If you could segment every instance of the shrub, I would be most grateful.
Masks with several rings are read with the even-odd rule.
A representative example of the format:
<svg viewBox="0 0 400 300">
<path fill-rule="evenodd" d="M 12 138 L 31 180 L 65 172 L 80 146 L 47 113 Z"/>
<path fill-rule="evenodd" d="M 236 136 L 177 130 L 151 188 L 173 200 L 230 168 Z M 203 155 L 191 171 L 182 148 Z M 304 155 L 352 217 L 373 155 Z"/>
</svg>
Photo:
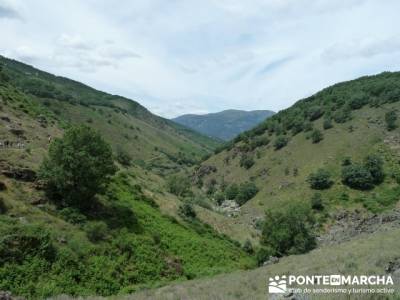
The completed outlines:
<svg viewBox="0 0 400 300">
<path fill-rule="evenodd" d="M 248 200 L 252 199 L 258 192 L 258 188 L 256 186 L 253 182 L 246 182 L 239 185 L 238 192 L 235 198 L 236 202 L 240 205 L 241 205 L 245 204 Z"/>
<path fill-rule="evenodd" d="M 362 108 L 362 107 L 368 103 L 368 98 L 363 94 L 356 94 L 350 99 L 349 103 L 349 107 L 354 110 Z"/>
<path fill-rule="evenodd" d="M 51 242 L 50 235 L 48 232 L 41 227 L 37 226 L 16 224 L 9 225 L 1 224 L 0 229 L 0 265 L 7 263 L 21 263 L 27 258 L 36 256 L 50 261 L 54 259 L 56 251 Z"/>
<path fill-rule="evenodd" d="M 169 192 L 179 197 L 184 197 L 182 196 L 190 195 L 190 190 L 191 184 L 190 180 L 187 176 L 183 176 L 173 175 L 168 178 L 167 183 L 167 188 Z"/>
<path fill-rule="evenodd" d="M 257 251 L 256 256 L 257 266 L 262 266 L 264 262 L 266 262 L 271 256 L 275 255 L 275 251 L 272 248 L 268 247 L 262 247 Z"/>
<path fill-rule="evenodd" d="M 321 168 L 316 171 L 318 172 L 312 173 L 310 174 L 307 180 L 310 185 L 311 188 L 314 189 L 321 190 L 330 188 L 332 186 L 333 182 L 331 179 L 331 175 L 329 171 L 326 170 Z"/>
<path fill-rule="evenodd" d="M 342 180 L 343 184 L 355 189 L 366 190 L 371 189 L 373 186 L 373 179 L 370 172 L 363 166 L 359 164 L 351 164 L 353 165 L 344 166 L 342 170 Z"/>
<path fill-rule="evenodd" d="M 375 155 L 368 155 L 364 160 L 364 164 L 352 164 L 344 165 L 342 169 L 342 182 L 346 185 L 352 188 L 362 190 L 367 190 L 373 188 L 374 185 L 378 185 L 383 181 L 385 176 L 383 168 L 383 161 L 379 156 Z"/>
<path fill-rule="evenodd" d="M 381 158 L 379 156 L 375 155 L 368 155 L 364 160 L 364 166 L 370 173 L 373 179 L 373 184 L 377 185 L 383 182 L 385 176 L 383 168 L 383 162 Z"/>
<path fill-rule="evenodd" d="M 97 242 L 105 239 L 107 235 L 107 230 L 108 230 L 107 226 L 104 222 L 98 221 L 93 221 L 95 222 L 91 222 L 87 223 L 84 227 L 84 230 L 88 238 L 91 242 Z"/>
<path fill-rule="evenodd" d="M 263 228 L 261 241 L 262 245 L 270 247 L 279 256 L 304 253 L 312 249 L 316 246 L 316 238 L 313 229 L 315 222 L 311 209 L 307 205 L 296 203 L 291 203 L 289 206 L 275 211 L 267 211 Z"/>
<path fill-rule="evenodd" d="M 70 223 L 75 224 L 81 224 L 86 222 L 87 220 L 86 216 L 80 213 L 80 211 L 76 209 L 71 207 L 67 207 L 60 210 L 59 214 L 61 215 L 63 219 Z"/>
<path fill-rule="evenodd" d="M 311 199 L 311 208 L 315 210 L 321 211 L 325 208 L 324 207 L 322 199 L 322 195 L 319 193 L 315 193 Z"/>
<path fill-rule="evenodd" d="M 238 195 L 239 189 L 238 185 L 234 183 L 227 187 L 225 192 L 226 198 L 226 199 L 231 200 L 236 199 L 237 195 Z"/>
<path fill-rule="evenodd" d="M 132 160 L 132 158 L 129 153 L 126 152 L 126 151 L 119 147 L 118 149 L 117 147 L 116 157 L 117 161 L 122 165 L 127 167 L 130 166 L 131 166 Z"/>
<path fill-rule="evenodd" d="M 225 199 L 225 195 L 221 192 L 217 192 L 214 196 L 214 199 L 218 205 L 221 205 L 222 203 Z"/>
<path fill-rule="evenodd" d="M 310 121 L 313 121 L 318 119 L 323 115 L 323 111 L 321 107 L 319 106 L 313 106 L 315 107 L 311 107 L 307 113 Z"/>
<path fill-rule="evenodd" d="M 187 218 L 192 219 L 196 218 L 196 213 L 193 207 L 194 206 L 189 203 L 184 203 L 180 205 L 178 213 L 184 218 Z"/>
<path fill-rule="evenodd" d="M 110 181 L 110 177 L 116 172 L 112 157 L 112 152 L 110 147 L 97 132 L 86 126 L 78 126 L 67 130 L 62 139 L 56 139 L 51 143 L 48 156 L 43 162 L 40 168 L 39 177 L 46 182 L 46 189 L 50 197 L 62 204 L 73 205 L 80 207 L 88 207 L 96 193 L 100 193 L 104 192 L 105 188 Z"/>
<path fill-rule="evenodd" d="M 311 134 L 311 138 L 313 143 L 319 143 L 322 139 L 323 141 L 323 135 L 321 131 L 317 129 L 314 129 L 312 133 Z"/>
<path fill-rule="evenodd" d="M 4 200 L 1 196 L 0 198 L 0 214 L 5 214 L 7 212 L 7 208 L 4 202 Z"/>
<path fill-rule="evenodd" d="M 240 166 L 245 168 L 246 169 L 250 169 L 254 164 L 255 163 L 253 157 L 249 155 L 242 155 L 242 156 L 240 160 Z"/>
<path fill-rule="evenodd" d="M 396 129 L 397 127 L 396 120 L 397 122 L 397 114 L 394 110 L 387 112 L 385 115 L 386 128 L 390 131 Z"/>
<path fill-rule="evenodd" d="M 247 239 L 244 244 L 243 247 L 242 247 L 245 252 L 251 255 L 252 253 L 253 255 L 254 251 L 251 241 Z"/>
<path fill-rule="evenodd" d="M 275 150 L 278 150 L 284 147 L 288 144 L 289 139 L 285 136 L 279 136 L 275 139 L 274 146 Z"/>
<path fill-rule="evenodd" d="M 323 123 L 323 127 L 325 130 L 329 129 L 333 127 L 332 120 L 330 119 L 325 119 Z"/>
</svg>

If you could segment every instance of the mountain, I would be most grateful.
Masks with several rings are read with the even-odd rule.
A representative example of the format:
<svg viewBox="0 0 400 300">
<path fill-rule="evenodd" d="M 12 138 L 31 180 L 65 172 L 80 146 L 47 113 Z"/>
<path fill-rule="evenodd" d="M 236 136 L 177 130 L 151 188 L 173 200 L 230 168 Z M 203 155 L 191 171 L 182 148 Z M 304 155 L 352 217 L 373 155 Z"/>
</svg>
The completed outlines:
<svg viewBox="0 0 400 300">
<path fill-rule="evenodd" d="M 254 266 L 254 259 L 242 249 L 240 244 L 208 224 L 224 226 L 232 223 L 230 219 L 195 204 L 196 219 L 190 219 L 181 214 L 182 200 L 168 190 L 168 178 L 178 172 L 186 172 L 203 157 L 211 154 L 220 142 L 153 114 L 137 102 L 122 97 L 101 92 L 78 82 L 50 74 L 16 61 L 0 56 L 0 237 L 0 289 L 31 299 L 41 299 L 62 294 L 77 295 L 109 295 L 132 292 L 138 289 L 176 280 L 185 280 Z M 90 210 L 82 210 L 72 206 L 59 205 L 48 197 L 43 188 L 43 182 L 37 179 L 40 165 L 48 153 L 49 145 L 55 140 L 62 137 L 68 129 L 77 125 L 85 125 L 97 131 L 111 147 L 118 171 L 112 178 L 105 192 L 97 195 L 95 201 Z"/>
<path fill-rule="evenodd" d="M 239 134 L 254 127 L 266 119 L 274 114 L 274 112 L 267 110 L 256 110 L 252 111 L 234 110 L 225 110 L 220 112 L 201 115 L 189 114 L 184 115 L 171 119 L 175 122 L 197 131 L 205 135 L 227 141 L 233 138 Z"/>
</svg>

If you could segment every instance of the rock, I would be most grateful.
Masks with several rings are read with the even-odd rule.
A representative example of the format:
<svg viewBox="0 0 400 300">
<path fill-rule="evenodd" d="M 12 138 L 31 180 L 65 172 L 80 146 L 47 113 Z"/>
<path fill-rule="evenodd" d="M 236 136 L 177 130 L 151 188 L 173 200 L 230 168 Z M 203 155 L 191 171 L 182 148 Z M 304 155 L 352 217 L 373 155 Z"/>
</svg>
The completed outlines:
<svg viewBox="0 0 400 300">
<path fill-rule="evenodd" d="M 263 266 L 267 266 L 273 264 L 275 264 L 279 262 L 279 258 L 274 256 L 270 256 L 268 260 L 263 263 Z"/>
<path fill-rule="evenodd" d="M 12 178 L 18 180 L 29 182 L 33 182 L 36 180 L 37 176 L 36 177 L 36 172 L 30 169 L 26 168 L 9 168 L 7 171 L 7 169 L 2 171 L 2 174 L 6 176 L 7 177 Z"/>
<path fill-rule="evenodd" d="M 48 201 L 44 198 L 35 198 L 31 199 L 30 203 L 31 205 L 35 205 L 35 206 L 37 205 L 44 204 Z"/>
<path fill-rule="evenodd" d="M 11 122 L 10 118 L 6 116 L 1 116 L 0 119 L 6 122 Z"/>
<path fill-rule="evenodd" d="M 63 236 L 61 236 L 57 238 L 57 241 L 62 244 L 66 244 L 67 242 L 66 238 Z"/>
<path fill-rule="evenodd" d="M 11 292 L 5 291 L 0 291 L 0 300 L 11 300 L 13 299 L 11 295 Z"/>
</svg>

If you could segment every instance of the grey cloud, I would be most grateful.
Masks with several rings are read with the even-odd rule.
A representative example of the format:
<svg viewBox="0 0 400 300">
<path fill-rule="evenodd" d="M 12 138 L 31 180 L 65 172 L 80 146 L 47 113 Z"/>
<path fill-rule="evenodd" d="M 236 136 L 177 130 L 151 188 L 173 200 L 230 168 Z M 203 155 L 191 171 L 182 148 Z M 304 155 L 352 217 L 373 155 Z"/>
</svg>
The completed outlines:
<svg viewBox="0 0 400 300">
<path fill-rule="evenodd" d="M 4 3 L 1 3 L 0 1 L 0 18 L 17 19 L 21 18 L 20 14 L 13 8 Z"/>
<path fill-rule="evenodd" d="M 400 52 L 400 36 L 394 36 L 388 38 L 377 40 L 354 40 L 347 42 L 337 43 L 329 47 L 322 52 L 321 56 L 324 60 L 328 61 L 332 61 L 345 59 L 349 59 L 357 57 L 362 58 L 369 58 L 378 55 Z"/>
</svg>

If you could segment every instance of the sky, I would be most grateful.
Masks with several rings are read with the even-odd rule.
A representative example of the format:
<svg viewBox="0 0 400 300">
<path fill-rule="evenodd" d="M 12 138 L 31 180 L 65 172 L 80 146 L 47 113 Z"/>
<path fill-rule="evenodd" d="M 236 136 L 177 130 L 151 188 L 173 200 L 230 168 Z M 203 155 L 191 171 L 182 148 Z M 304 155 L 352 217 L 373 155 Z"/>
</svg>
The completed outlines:
<svg viewBox="0 0 400 300">
<path fill-rule="evenodd" d="M 130 98 L 137 101 L 156 114 L 169 118 L 188 113 L 200 114 L 228 109 L 265 109 L 277 111 L 288 107 L 297 101 L 335 83 L 385 71 L 400 71 L 400 0 L 147 0 L 57 0 L 0 0 L 0 54 L 32 65 L 43 70 L 83 82 L 100 90 Z"/>
</svg>

